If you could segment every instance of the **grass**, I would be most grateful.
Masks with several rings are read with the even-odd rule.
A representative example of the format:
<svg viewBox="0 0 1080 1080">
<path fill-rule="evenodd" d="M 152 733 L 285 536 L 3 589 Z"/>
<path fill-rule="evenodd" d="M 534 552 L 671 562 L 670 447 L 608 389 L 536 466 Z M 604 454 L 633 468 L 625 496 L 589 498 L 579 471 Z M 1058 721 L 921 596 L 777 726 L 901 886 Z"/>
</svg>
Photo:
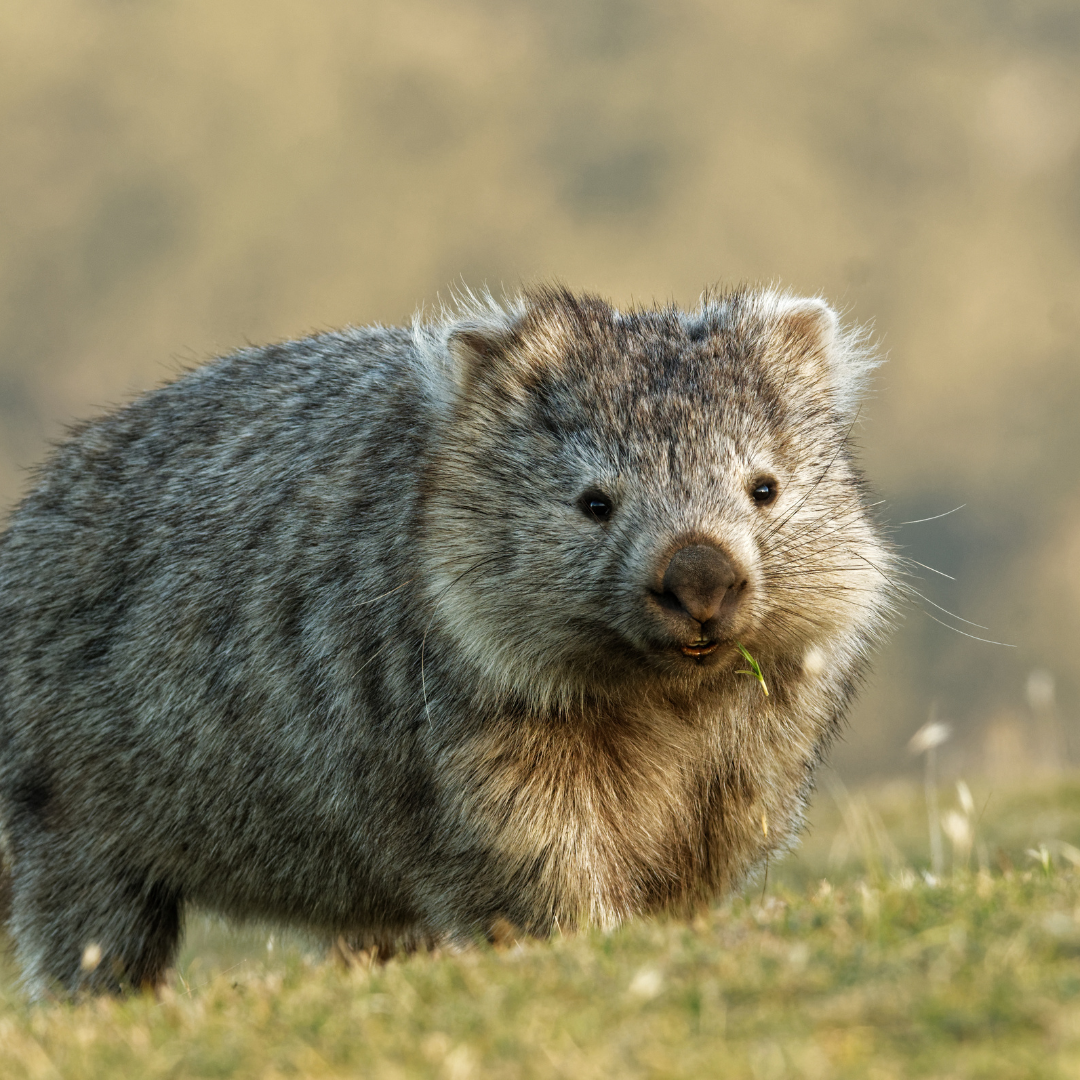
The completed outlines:
<svg viewBox="0 0 1080 1080">
<path fill-rule="evenodd" d="M 325 964 L 323 950 L 301 938 L 254 929 L 234 931 L 209 918 L 194 917 L 177 973 L 161 996 L 29 1006 L 19 996 L 11 963 L 0 972 L 0 1077 L 208 1077 L 513 1077 L 800 1077 L 1072 1077 L 1080 1074 L 1080 871 L 1080 778 L 1066 778 L 1027 790 L 973 793 L 967 831 L 951 830 L 953 863 L 939 881 L 927 876 L 926 811 L 919 788 L 898 785 L 867 792 L 823 791 L 804 849 L 770 871 L 769 880 L 691 920 L 641 920 L 608 935 L 598 933 L 454 955 L 420 956 L 373 969 Z M 942 789 L 946 812 L 962 813 L 962 801 Z"/>
</svg>

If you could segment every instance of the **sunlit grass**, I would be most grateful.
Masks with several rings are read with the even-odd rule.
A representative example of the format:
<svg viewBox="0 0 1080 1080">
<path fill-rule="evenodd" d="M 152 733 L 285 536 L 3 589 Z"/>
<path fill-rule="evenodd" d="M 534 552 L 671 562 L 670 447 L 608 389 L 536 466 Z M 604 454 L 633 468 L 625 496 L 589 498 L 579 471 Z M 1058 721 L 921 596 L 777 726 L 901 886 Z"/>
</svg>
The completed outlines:
<svg viewBox="0 0 1080 1080">
<path fill-rule="evenodd" d="M 372 969 L 326 963 L 319 943 L 262 929 L 231 930 L 214 920 L 196 916 L 176 975 L 161 996 L 28 1007 L 20 997 L 10 963 L 0 975 L 0 1076 L 7 1077 L 506 1077 L 1050 1077 L 1080 1074 L 1080 876 L 1071 863 L 1080 837 L 1080 781 L 1070 780 L 1020 792 L 974 791 L 969 801 L 943 788 L 944 807 L 971 808 L 970 843 L 953 843 L 953 864 L 937 880 L 927 873 L 926 814 L 919 789 L 901 786 L 848 794 L 837 784 L 822 794 L 805 847 L 745 893 L 691 920 L 640 920 L 610 935 L 597 933 L 451 955 L 420 955 Z"/>
</svg>

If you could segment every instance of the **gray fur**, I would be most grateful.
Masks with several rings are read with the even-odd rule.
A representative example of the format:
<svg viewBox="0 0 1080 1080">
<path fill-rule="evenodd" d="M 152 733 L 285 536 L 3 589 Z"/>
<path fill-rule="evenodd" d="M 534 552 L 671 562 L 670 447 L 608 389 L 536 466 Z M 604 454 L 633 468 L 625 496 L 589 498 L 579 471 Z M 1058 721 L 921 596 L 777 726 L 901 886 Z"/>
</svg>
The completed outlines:
<svg viewBox="0 0 1080 1080">
<path fill-rule="evenodd" d="M 706 299 L 699 311 L 617 311 L 598 299 L 542 288 L 502 307 L 487 301 L 432 325 L 355 329 L 242 352 L 215 361 L 76 431 L 43 468 L 0 543 L 0 822 L 13 888 L 10 926 L 31 993 L 155 984 L 176 955 L 185 905 L 312 928 L 385 953 L 427 942 L 466 943 L 508 925 L 531 935 L 663 909 L 686 910 L 730 888 L 797 837 L 814 770 L 835 733 L 889 610 L 892 556 L 871 519 L 848 439 L 858 390 L 874 360 L 864 341 L 819 301 L 750 290 Z M 687 653 L 678 616 L 657 608 L 657 582 L 671 552 L 690 542 L 721 546 L 744 573 L 744 590 L 720 645 L 707 657 Z M 776 504 L 756 506 L 747 489 L 765 472 L 780 479 Z M 610 521 L 591 519 L 579 497 L 594 488 L 614 499 Z M 736 636 L 762 664 L 770 695 L 742 673 Z"/>
</svg>

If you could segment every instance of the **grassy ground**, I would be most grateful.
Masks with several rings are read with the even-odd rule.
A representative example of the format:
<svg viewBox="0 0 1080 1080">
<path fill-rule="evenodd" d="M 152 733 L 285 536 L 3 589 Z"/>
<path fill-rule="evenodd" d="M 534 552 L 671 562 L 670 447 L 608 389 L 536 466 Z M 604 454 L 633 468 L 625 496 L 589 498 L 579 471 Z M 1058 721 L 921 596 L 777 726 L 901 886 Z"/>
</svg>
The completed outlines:
<svg viewBox="0 0 1080 1080">
<path fill-rule="evenodd" d="M 814 827 L 800 853 L 770 870 L 769 880 L 692 921 L 639 921 L 611 935 L 594 934 L 456 955 L 420 956 L 374 969 L 323 963 L 321 949 L 300 939 L 193 918 L 178 972 L 162 996 L 29 1007 L 20 997 L 11 964 L 0 970 L 0 1077 L 209 1077 L 687 1077 L 714 1076 L 771 1080 L 787 1077 L 1072 1077 L 1080 1075 L 1080 869 L 1080 778 L 1068 778 L 1023 791 L 974 790 L 971 800 L 943 789 L 944 867 L 928 879 L 927 815 L 921 789 L 900 786 L 853 794 L 826 786 L 814 811 Z"/>
</svg>

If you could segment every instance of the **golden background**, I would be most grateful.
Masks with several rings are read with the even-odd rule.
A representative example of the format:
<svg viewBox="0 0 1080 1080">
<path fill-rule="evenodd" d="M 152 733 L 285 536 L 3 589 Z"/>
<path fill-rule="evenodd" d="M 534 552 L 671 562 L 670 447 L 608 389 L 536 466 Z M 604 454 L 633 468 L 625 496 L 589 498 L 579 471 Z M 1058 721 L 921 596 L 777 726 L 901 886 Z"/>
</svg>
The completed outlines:
<svg viewBox="0 0 1080 1080">
<path fill-rule="evenodd" d="M 674 300 L 692 306 L 705 285 L 768 281 L 826 296 L 857 321 L 872 321 L 889 355 L 859 432 L 866 468 L 894 524 L 967 506 L 940 520 L 896 529 L 905 553 L 956 578 L 924 572 L 919 588 L 931 601 L 989 629 L 956 626 L 1016 647 L 980 644 L 930 620 L 949 617 L 917 600 L 881 658 L 836 758 L 844 775 L 888 774 L 914 767 L 905 743 L 933 709 L 956 726 L 947 750 L 953 770 L 1004 772 L 1080 763 L 1078 609 L 1080 598 L 1080 425 L 1080 5 L 1074 0 L 785 0 L 737 3 L 625 0 L 314 0 L 5 0 L 0 20 L 0 499 L 10 508 L 29 482 L 26 472 L 64 428 L 223 350 L 348 323 L 399 322 L 462 283 L 499 289 L 553 277 L 624 303 Z"/>
</svg>

